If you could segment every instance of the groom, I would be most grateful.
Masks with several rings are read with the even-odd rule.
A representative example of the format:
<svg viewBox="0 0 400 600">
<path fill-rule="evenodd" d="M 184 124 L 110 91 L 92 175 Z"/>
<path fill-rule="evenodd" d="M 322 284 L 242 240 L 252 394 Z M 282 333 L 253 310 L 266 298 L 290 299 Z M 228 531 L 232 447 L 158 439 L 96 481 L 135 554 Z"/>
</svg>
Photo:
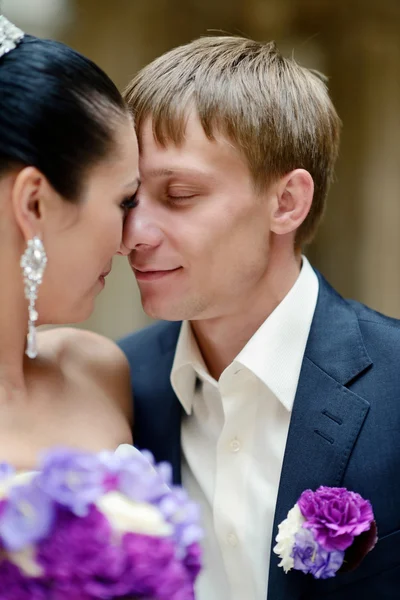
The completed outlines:
<svg viewBox="0 0 400 600">
<path fill-rule="evenodd" d="M 126 96 L 135 118 L 140 141 L 142 182 L 137 207 L 126 219 L 124 242 L 147 314 L 163 321 L 120 341 L 131 365 L 135 412 L 135 444 L 172 463 L 175 481 L 181 481 L 201 506 L 205 527 L 205 569 L 198 588 L 198 600 L 354 600 L 400 599 L 400 323 L 340 297 L 302 255 L 302 249 L 311 240 L 319 224 L 338 151 L 340 123 L 321 76 L 281 56 L 273 43 L 263 44 L 235 37 L 208 37 L 173 50 L 143 69 L 129 86 Z M 330 580 L 317 580 L 293 570 L 285 574 L 272 550 L 279 525 L 304 490 L 321 486 L 343 486 L 372 501 L 380 542 L 353 573 L 342 573 Z"/>
</svg>

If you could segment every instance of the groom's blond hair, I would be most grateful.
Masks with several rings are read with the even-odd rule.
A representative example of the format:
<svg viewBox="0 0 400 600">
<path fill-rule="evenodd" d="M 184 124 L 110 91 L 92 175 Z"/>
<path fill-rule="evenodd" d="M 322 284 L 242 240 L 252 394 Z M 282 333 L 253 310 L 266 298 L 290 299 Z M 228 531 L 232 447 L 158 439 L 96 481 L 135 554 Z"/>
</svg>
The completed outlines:
<svg viewBox="0 0 400 600">
<path fill-rule="evenodd" d="M 324 77 L 318 73 L 300 66 L 292 59 L 284 58 L 278 51 L 274 42 L 262 43 L 239 37 L 203 37 L 166 53 L 141 70 L 125 90 L 125 98 L 134 117 L 139 137 L 144 120 L 151 115 L 155 139 L 164 146 L 170 141 L 178 145 L 183 142 L 188 114 L 194 107 L 198 115 L 205 133 L 210 140 L 214 139 L 214 132 L 218 130 L 229 138 L 242 153 L 248 164 L 255 186 L 259 190 L 296 168 L 304 168 L 312 175 L 315 188 L 312 206 L 308 216 L 297 232 L 296 245 L 300 247 L 311 240 L 323 214 L 327 192 L 332 178 L 339 145 L 340 120 L 329 97 Z"/>
</svg>

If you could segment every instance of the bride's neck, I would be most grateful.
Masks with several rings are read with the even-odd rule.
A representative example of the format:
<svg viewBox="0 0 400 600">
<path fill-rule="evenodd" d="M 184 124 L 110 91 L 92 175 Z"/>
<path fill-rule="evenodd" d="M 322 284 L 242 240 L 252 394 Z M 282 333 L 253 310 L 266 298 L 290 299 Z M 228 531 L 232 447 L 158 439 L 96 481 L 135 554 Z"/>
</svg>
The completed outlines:
<svg viewBox="0 0 400 600">
<path fill-rule="evenodd" d="M 25 387 L 24 369 L 27 326 L 28 317 L 27 304 L 21 291 L 22 274 L 14 266 L 16 262 L 3 254 L 0 258 L 0 341 L 0 386 L 15 389 L 21 389 Z"/>
<path fill-rule="evenodd" d="M 24 249 L 21 245 L 21 234 L 15 222 L 13 215 L 11 199 L 11 191 L 13 183 L 13 175 L 0 177 L 0 388 L 25 389 L 24 365 L 27 365 L 25 354 L 26 339 L 28 320 L 28 306 L 24 294 L 23 280 L 20 265 L 21 255 Z"/>
</svg>

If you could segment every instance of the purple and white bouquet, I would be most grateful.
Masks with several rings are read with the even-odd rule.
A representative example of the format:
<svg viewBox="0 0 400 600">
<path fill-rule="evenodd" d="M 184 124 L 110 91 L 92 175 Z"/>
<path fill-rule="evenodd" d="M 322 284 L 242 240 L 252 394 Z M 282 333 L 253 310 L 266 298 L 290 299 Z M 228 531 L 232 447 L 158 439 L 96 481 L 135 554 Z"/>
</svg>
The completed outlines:
<svg viewBox="0 0 400 600">
<path fill-rule="evenodd" d="M 182 488 L 172 486 L 171 467 L 165 462 L 156 466 L 150 453 L 140 453 L 131 446 L 123 445 L 115 452 L 90 453 L 63 449 L 51 450 L 44 455 L 36 472 L 16 474 L 8 464 L 0 464 L 0 587 L 2 600 L 97 600 L 101 599 L 194 600 L 193 585 L 201 567 L 199 512 L 197 505 L 191 502 Z"/>
<path fill-rule="evenodd" d="M 354 570 L 377 542 L 377 530 L 370 501 L 364 499 L 357 493 L 341 488 L 320 486 L 316 491 L 307 490 L 303 492 L 295 506 L 290 510 L 286 519 L 278 526 L 279 532 L 275 539 L 277 543 L 273 550 L 281 559 L 279 565 L 286 572 L 295 569 L 319 579 L 334 577 L 338 571 L 342 572 Z"/>
</svg>

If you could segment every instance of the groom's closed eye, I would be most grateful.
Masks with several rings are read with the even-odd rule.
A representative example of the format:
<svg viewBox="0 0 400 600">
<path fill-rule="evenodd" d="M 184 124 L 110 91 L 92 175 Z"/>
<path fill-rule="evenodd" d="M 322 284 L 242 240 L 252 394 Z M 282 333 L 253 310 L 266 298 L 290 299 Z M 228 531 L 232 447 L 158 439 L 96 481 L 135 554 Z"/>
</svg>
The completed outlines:
<svg viewBox="0 0 400 600">
<path fill-rule="evenodd" d="M 199 195 L 199 193 L 193 190 L 184 189 L 178 188 L 171 189 L 166 191 L 166 196 L 168 200 L 174 202 L 178 202 L 191 199 Z"/>
<path fill-rule="evenodd" d="M 198 184 L 194 185 L 189 183 L 183 183 L 180 185 L 168 185 L 165 189 L 165 196 L 168 202 L 174 204 L 178 204 L 193 200 L 209 193 L 209 189 L 203 184 L 203 185 Z"/>
</svg>

